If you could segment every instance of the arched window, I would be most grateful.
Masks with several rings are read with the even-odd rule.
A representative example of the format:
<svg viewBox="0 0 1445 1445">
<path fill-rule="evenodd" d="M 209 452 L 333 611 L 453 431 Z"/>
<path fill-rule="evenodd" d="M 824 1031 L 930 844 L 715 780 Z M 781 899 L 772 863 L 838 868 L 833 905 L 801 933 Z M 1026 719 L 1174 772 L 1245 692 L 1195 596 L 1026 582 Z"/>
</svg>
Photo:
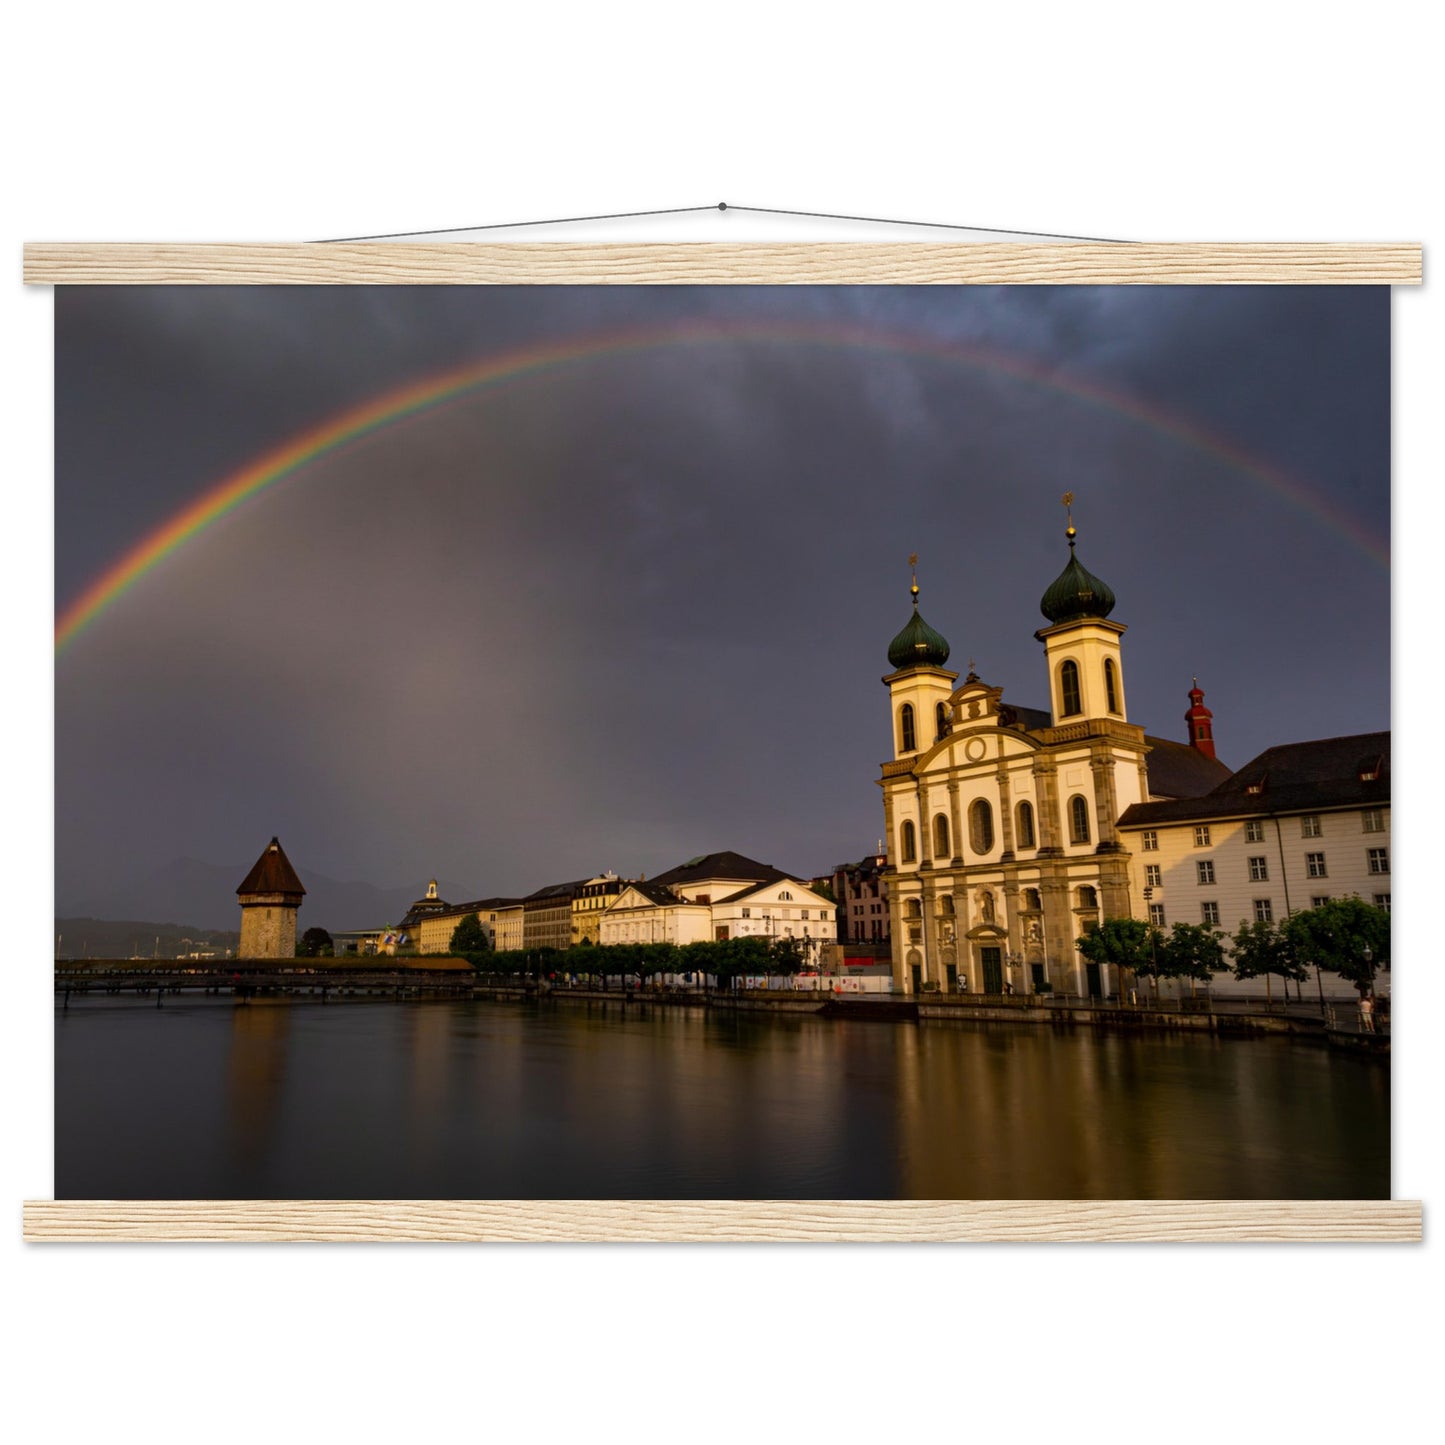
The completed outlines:
<svg viewBox="0 0 1445 1445">
<path fill-rule="evenodd" d="M 946 858 L 950 856 L 949 839 L 949 823 L 946 815 L 939 813 L 934 819 L 934 854 L 936 859 Z"/>
<path fill-rule="evenodd" d="M 1078 665 L 1073 660 L 1067 660 L 1061 664 L 1059 676 L 1061 701 L 1061 716 L 1072 716 L 1082 713 L 1082 708 Z"/>
<path fill-rule="evenodd" d="M 936 740 L 944 738 L 948 731 L 947 710 L 944 702 L 939 702 L 936 706 L 935 712 L 936 726 Z"/>
<path fill-rule="evenodd" d="M 1030 911 L 1041 911 L 1041 895 L 1040 890 L 1033 888 L 1026 888 L 1024 892 L 1024 907 Z"/>
<path fill-rule="evenodd" d="M 1071 841 L 1076 844 L 1086 843 L 1090 842 L 1090 827 L 1088 807 L 1083 795 L 1075 795 L 1070 801 L 1069 808 L 1071 828 Z"/>
<path fill-rule="evenodd" d="M 985 800 L 979 799 L 972 804 L 969 811 L 970 839 L 975 854 L 985 855 L 992 851 L 994 840 L 994 829 L 991 805 Z"/>
<path fill-rule="evenodd" d="M 902 825 L 901 832 L 901 857 L 904 862 L 916 862 L 917 850 L 916 831 L 914 823 L 910 820 L 905 820 Z"/>
<path fill-rule="evenodd" d="M 1107 710 L 1111 713 L 1119 713 L 1117 682 L 1115 665 L 1111 659 L 1106 658 L 1104 662 L 1104 675 Z"/>
<path fill-rule="evenodd" d="M 911 704 L 905 703 L 902 707 L 900 713 L 901 746 L 900 751 L 909 752 L 916 750 L 914 711 Z"/>
<path fill-rule="evenodd" d="M 1036 847 L 1034 812 L 1031 802 L 1021 801 L 1017 809 L 1017 831 L 1016 844 L 1018 848 L 1030 849 Z"/>
<path fill-rule="evenodd" d="M 922 915 L 921 903 L 919 899 L 914 898 L 907 900 L 906 909 L 906 916 L 910 919 L 919 919 Z"/>
<path fill-rule="evenodd" d="M 1078 907 L 1082 909 L 1097 909 L 1098 903 L 1096 890 L 1093 886 L 1081 885 L 1077 891 Z"/>
<path fill-rule="evenodd" d="M 942 894 L 939 899 L 939 911 L 942 916 L 955 916 L 955 903 L 952 894 Z"/>
<path fill-rule="evenodd" d="M 790 891 L 784 890 L 779 893 L 779 897 L 780 901 L 792 901 L 792 895 Z M 699 897 L 699 902 L 711 900 L 705 900 Z"/>
</svg>

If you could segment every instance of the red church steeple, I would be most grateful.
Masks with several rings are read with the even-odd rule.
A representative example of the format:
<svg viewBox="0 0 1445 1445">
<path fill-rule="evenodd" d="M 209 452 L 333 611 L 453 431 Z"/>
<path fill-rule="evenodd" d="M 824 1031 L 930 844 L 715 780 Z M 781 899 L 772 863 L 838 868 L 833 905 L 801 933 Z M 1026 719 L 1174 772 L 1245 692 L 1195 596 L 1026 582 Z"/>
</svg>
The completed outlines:
<svg viewBox="0 0 1445 1445">
<path fill-rule="evenodd" d="M 1204 694 L 1195 676 L 1189 695 L 1191 706 L 1185 715 L 1188 730 L 1190 746 L 1211 759 L 1216 757 L 1212 731 L 1212 712 L 1203 704 Z"/>
</svg>

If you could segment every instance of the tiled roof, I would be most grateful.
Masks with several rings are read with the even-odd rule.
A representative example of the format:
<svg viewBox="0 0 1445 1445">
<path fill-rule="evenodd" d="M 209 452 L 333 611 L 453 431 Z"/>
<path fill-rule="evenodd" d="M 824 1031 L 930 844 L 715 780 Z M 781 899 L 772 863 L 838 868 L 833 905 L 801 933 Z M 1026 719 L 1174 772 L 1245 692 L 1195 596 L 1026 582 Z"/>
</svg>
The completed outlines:
<svg viewBox="0 0 1445 1445">
<path fill-rule="evenodd" d="M 564 900 L 569 901 L 579 889 L 583 887 L 591 879 L 585 878 L 568 882 L 549 885 L 535 891 L 524 898 L 524 904 L 559 903 Z"/>
<path fill-rule="evenodd" d="M 1017 726 L 1030 731 L 1042 730 L 1052 726 L 1052 717 L 1049 711 L 1035 708 L 1008 704 L 1000 704 L 1000 720 L 1004 725 Z"/>
<path fill-rule="evenodd" d="M 1145 734 L 1145 743 L 1151 750 L 1147 758 L 1150 793 L 1170 798 L 1196 797 L 1209 791 L 1230 776 L 1229 767 L 1215 759 L 1210 759 L 1189 744 Z M 1041 731 L 1053 727 L 1052 716 L 1047 710 L 1003 704 L 1000 711 L 1010 724 L 1031 731 Z"/>
<path fill-rule="evenodd" d="M 1119 821 L 1122 827 L 1232 816 L 1247 816 L 1310 811 L 1324 808 L 1381 806 L 1390 801 L 1390 732 L 1381 732 L 1276 746 L 1265 751 L 1203 796 L 1132 805 Z"/>
<path fill-rule="evenodd" d="M 832 871 L 835 876 L 838 872 L 850 873 L 861 873 L 870 875 L 880 872 L 887 867 L 887 854 L 872 853 L 857 861 L 844 863 L 836 865 Z"/>
<path fill-rule="evenodd" d="M 626 886 L 634 890 L 656 906 L 673 906 L 686 902 L 669 888 L 655 880 L 630 881 Z"/>
<path fill-rule="evenodd" d="M 1146 760 L 1150 793 L 1159 797 L 1173 799 L 1199 797 L 1225 782 L 1231 775 L 1228 767 L 1216 758 L 1210 758 L 1190 744 L 1154 737 L 1146 734 L 1145 741 L 1150 750 Z"/>
<path fill-rule="evenodd" d="M 306 891 L 277 838 L 273 837 L 270 843 L 237 889 L 238 895 L 280 893 L 285 894 L 304 895 Z"/>
<path fill-rule="evenodd" d="M 707 880 L 734 881 L 751 883 L 772 881 L 788 876 L 770 865 L 762 863 L 731 851 L 723 851 L 709 854 L 690 860 L 656 876 L 653 882 L 671 885 L 686 884 Z"/>
<path fill-rule="evenodd" d="M 458 917 L 518 904 L 523 900 L 507 898 L 492 898 L 448 905 L 440 910 L 433 910 L 429 916 L 434 917 Z"/>
<path fill-rule="evenodd" d="M 732 903 L 754 895 L 781 882 L 790 882 L 799 887 L 813 891 L 810 884 L 784 875 L 780 878 L 767 880 L 753 884 L 723 898 L 714 901 L 720 903 Z"/>
</svg>

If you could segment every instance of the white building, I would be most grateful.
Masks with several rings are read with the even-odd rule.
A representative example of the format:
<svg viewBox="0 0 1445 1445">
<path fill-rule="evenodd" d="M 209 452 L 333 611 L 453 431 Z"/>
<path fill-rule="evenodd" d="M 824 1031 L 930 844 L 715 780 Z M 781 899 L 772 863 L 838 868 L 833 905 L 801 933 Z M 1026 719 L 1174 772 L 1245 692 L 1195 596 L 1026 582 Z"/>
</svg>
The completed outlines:
<svg viewBox="0 0 1445 1445">
<path fill-rule="evenodd" d="M 1232 934 L 1243 921 L 1281 921 L 1291 913 L 1353 895 L 1388 910 L 1391 904 L 1390 733 L 1384 732 L 1276 746 L 1265 751 L 1203 797 L 1138 804 L 1120 818 L 1119 832 L 1130 852 L 1131 895 L 1144 905 L 1139 912 L 1164 929 L 1176 922 L 1213 924 Z M 1328 972 L 1304 982 L 1304 996 L 1356 998 L 1352 984 Z M 1267 991 L 1264 979 L 1219 978 L 1215 992 L 1262 998 Z M 1389 973 L 1379 974 L 1377 992 L 1389 993 Z M 1269 989 L 1277 997 L 1281 986 L 1276 978 Z"/>
<path fill-rule="evenodd" d="M 619 944 L 664 943 L 682 945 L 712 939 L 711 910 L 707 903 L 690 903 L 665 886 L 645 881 L 629 882 L 600 918 L 598 941 L 604 946 Z"/>
<path fill-rule="evenodd" d="M 697 857 L 650 880 L 629 883 L 601 918 L 599 936 L 601 944 L 663 942 L 678 944 L 750 936 L 798 938 L 809 950 L 836 939 L 835 905 L 811 886 L 770 866 L 729 851 Z"/>
<path fill-rule="evenodd" d="M 500 902 L 495 909 L 489 910 L 493 944 L 497 952 L 522 950 L 524 944 L 524 904 L 522 900 Z"/>
</svg>

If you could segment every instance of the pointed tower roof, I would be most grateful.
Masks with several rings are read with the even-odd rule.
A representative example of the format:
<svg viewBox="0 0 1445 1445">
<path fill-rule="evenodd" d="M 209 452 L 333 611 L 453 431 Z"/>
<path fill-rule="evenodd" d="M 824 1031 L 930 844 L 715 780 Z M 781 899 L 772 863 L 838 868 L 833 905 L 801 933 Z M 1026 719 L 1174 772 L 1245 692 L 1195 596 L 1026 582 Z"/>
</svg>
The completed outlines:
<svg viewBox="0 0 1445 1445">
<path fill-rule="evenodd" d="M 1115 595 L 1105 583 L 1088 572 L 1077 559 L 1075 552 L 1077 530 L 1072 523 L 1071 510 L 1073 493 L 1064 493 L 1063 503 L 1070 510 L 1066 533 L 1070 555 L 1064 570 L 1045 592 L 1040 604 L 1043 615 L 1053 624 L 1107 617 L 1115 605 Z"/>
<path fill-rule="evenodd" d="M 895 670 L 924 666 L 944 667 L 951 652 L 948 642 L 923 620 L 918 610 L 919 587 L 914 571 L 910 590 L 914 612 L 905 627 L 895 636 L 888 648 L 888 658 Z M 910 557 L 910 565 L 916 568 L 917 558 L 916 553 Z"/>
<path fill-rule="evenodd" d="M 277 838 L 273 838 L 237 890 L 238 897 L 261 894 L 281 894 L 304 895 L 306 891 Z"/>
</svg>

